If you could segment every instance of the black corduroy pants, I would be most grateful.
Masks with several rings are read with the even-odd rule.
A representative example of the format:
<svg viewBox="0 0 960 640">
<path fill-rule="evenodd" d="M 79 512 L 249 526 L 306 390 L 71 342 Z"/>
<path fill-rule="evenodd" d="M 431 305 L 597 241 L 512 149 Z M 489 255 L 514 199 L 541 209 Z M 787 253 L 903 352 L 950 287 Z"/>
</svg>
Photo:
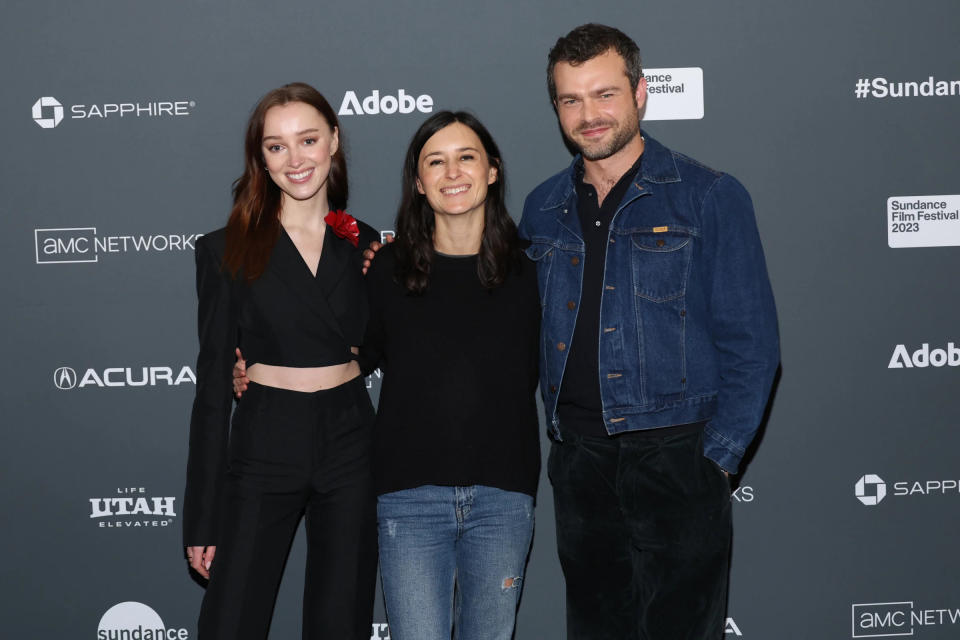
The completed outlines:
<svg viewBox="0 0 960 640">
<path fill-rule="evenodd" d="M 723 637 L 731 537 L 731 497 L 728 479 L 716 464 L 703 456 L 702 430 L 677 427 L 596 439 L 562 431 L 563 442 L 553 442 L 547 465 L 555 499 L 558 550 L 566 583 L 567 605 L 567 637 L 572 640 L 718 640 Z"/>
</svg>

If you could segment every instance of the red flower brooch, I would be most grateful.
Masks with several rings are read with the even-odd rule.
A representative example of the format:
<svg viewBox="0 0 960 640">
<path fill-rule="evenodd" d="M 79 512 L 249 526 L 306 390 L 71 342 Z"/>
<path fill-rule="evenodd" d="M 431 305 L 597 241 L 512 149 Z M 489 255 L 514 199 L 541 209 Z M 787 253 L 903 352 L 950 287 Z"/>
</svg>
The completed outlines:
<svg viewBox="0 0 960 640">
<path fill-rule="evenodd" d="M 330 226 L 336 235 L 347 240 L 357 248 L 359 241 L 359 230 L 357 220 L 342 210 L 335 210 L 329 212 L 325 218 L 325 222 Z"/>
</svg>

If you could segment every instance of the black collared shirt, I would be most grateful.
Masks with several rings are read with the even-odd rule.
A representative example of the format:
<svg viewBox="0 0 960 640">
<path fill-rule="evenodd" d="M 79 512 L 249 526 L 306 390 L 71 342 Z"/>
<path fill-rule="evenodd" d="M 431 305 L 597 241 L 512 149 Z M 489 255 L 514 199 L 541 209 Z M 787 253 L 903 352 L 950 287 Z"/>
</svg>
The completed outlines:
<svg viewBox="0 0 960 640">
<path fill-rule="evenodd" d="M 581 294 L 576 324 L 558 399 L 558 412 L 560 421 L 565 427 L 584 435 L 607 437 L 603 420 L 599 373 L 599 346 L 600 314 L 606 252 L 610 225 L 629 186 L 641 167 L 642 154 L 630 169 L 626 171 L 604 199 L 602 205 L 598 203 L 596 188 L 584 181 L 584 167 L 581 159 L 576 168 L 577 207 L 585 248 Z"/>
</svg>

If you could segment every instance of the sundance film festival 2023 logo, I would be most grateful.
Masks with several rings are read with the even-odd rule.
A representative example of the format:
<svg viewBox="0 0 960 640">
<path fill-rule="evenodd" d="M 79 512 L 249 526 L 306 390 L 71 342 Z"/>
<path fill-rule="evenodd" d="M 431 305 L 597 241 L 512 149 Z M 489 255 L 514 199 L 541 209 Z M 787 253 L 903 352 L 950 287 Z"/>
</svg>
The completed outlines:
<svg viewBox="0 0 960 640">
<path fill-rule="evenodd" d="M 128 601 L 114 605 L 105 612 L 99 622 L 96 636 L 97 640 L 188 640 L 190 634 L 186 628 L 167 627 L 157 612 L 147 605 L 138 602 Z"/>
<path fill-rule="evenodd" d="M 887 227 L 888 247 L 893 248 L 911 248 L 960 246 L 960 195 L 945 195 L 893 196 L 887 199 Z"/>
<path fill-rule="evenodd" d="M 99 235 L 96 227 L 81 227 L 77 228 L 38 228 L 34 230 L 35 240 L 35 256 L 36 264 L 61 264 L 98 263 L 101 256 L 108 256 L 120 254 L 138 254 L 195 251 L 195 241 L 204 234 L 147 234 L 125 235 Z"/>
<path fill-rule="evenodd" d="M 167 527 L 172 524 L 177 515 L 175 508 L 176 497 L 170 496 L 160 497 L 149 495 L 144 487 L 121 487 L 116 489 L 114 495 L 88 499 L 91 509 L 90 518 L 97 523 L 98 528 L 109 529 Z"/>
<path fill-rule="evenodd" d="M 935 608 L 921 609 L 912 601 L 901 601 L 899 602 L 882 602 L 853 604 L 851 608 L 852 632 L 851 638 L 872 638 L 914 636 L 922 636 L 924 631 L 928 629 L 960 626 L 960 608 Z M 957 637 L 957 631 L 953 631 L 951 637 Z"/>
<path fill-rule="evenodd" d="M 647 94 L 646 107 L 643 117 L 644 121 L 669 120 L 702 119 L 704 114 L 703 70 L 697 66 L 687 68 L 670 68 L 646 69 L 643 74 L 647 81 Z"/>
<path fill-rule="evenodd" d="M 196 384 L 196 375 L 188 365 L 172 366 L 147 366 L 91 368 L 77 370 L 72 367 L 62 366 L 54 369 L 53 380 L 54 386 L 60 390 L 67 391 L 76 389 L 101 388 L 165 387 Z"/>
<path fill-rule="evenodd" d="M 32 120 L 42 129 L 54 129 L 61 125 L 65 119 L 72 120 L 125 120 L 164 117 L 182 117 L 191 115 L 191 111 L 197 104 L 193 100 L 163 100 L 136 102 L 116 102 L 85 104 L 72 104 L 66 107 L 54 96 L 42 96 L 34 102 L 31 109 Z"/>
<path fill-rule="evenodd" d="M 867 506 L 877 506 L 886 499 L 895 498 L 914 498 L 953 495 L 960 496 L 960 482 L 956 479 L 937 479 L 898 481 L 889 484 L 876 474 L 865 474 L 856 481 L 854 487 L 855 496 L 861 503 Z"/>
</svg>

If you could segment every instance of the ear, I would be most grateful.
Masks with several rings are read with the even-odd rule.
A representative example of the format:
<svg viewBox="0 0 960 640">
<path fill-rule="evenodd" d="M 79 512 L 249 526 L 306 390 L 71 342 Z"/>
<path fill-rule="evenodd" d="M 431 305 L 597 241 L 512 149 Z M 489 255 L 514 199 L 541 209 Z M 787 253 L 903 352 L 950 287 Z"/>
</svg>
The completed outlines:
<svg viewBox="0 0 960 640">
<path fill-rule="evenodd" d="M 422 184 L 422 183 L 418 176 L 416 179 L 416 186 L 418 191 L 421 195 L 425 195 L 425 191 Z"/>
<path fill-rule="evenodd" d="M 339 147 L 339 131 L 338 127 L 334 127 L 332 133 L 330 147 L 330 156 L 333 156 L 337 151 Z"/>
<path fill-rule="evenodd" d="M 647 96 L 647 82 L 645 77 L 641 76 L 638 82 L 637 89 L 635 93 L 635 100 L 638 110 L 642 109 L 645 103 Z"/>
<path fill-rule="evenodd" d="M 491 165 L 488 171 L 488 185 L 491 185 L 495 183 L 498 177 L 498 168 Z"/>
</svg>

